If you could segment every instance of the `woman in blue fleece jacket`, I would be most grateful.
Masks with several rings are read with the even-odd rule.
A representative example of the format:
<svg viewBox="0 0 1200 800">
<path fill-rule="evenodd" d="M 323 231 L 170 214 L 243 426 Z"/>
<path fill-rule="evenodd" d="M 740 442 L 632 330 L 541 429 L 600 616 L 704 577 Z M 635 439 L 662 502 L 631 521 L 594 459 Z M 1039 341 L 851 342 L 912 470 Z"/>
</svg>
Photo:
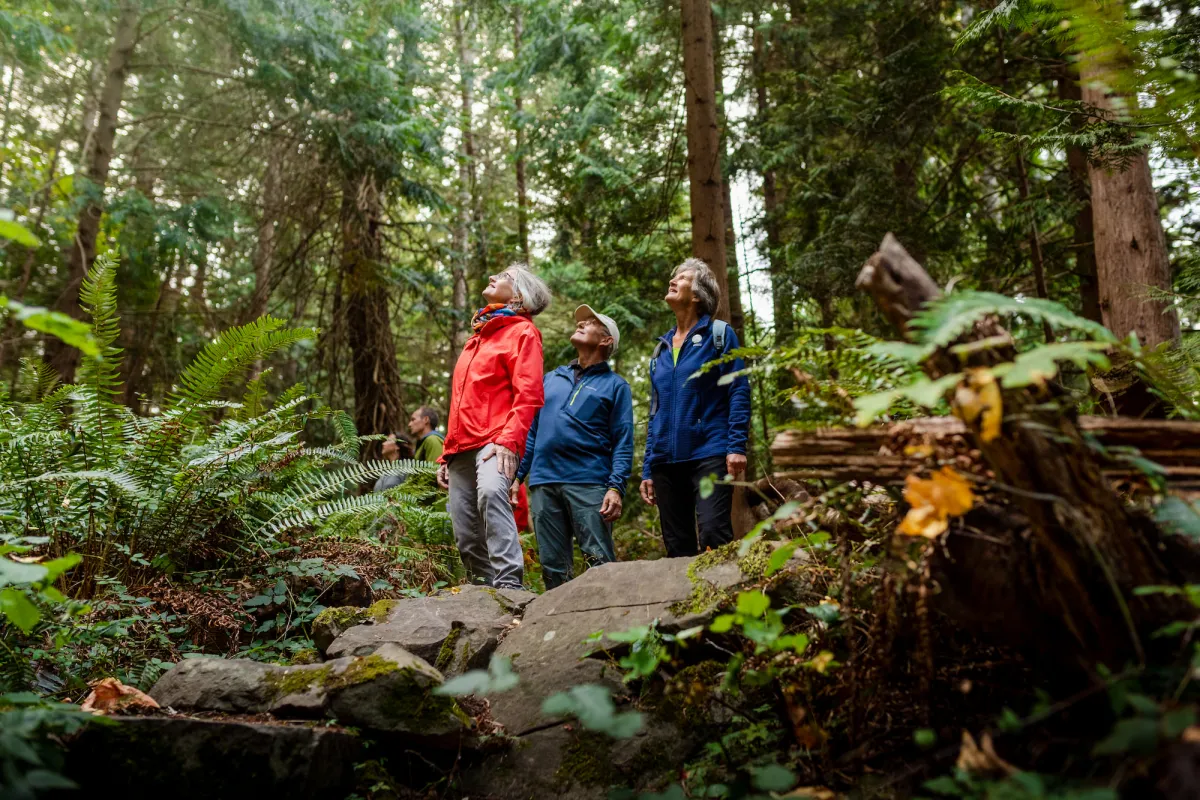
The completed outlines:
<svg viewBox="0 0 1200 800">
<path fill-rule="evenodd" d="M 735 333 L 726 323 L 713 319 L 721 292 L 715 276 L 705 262 L 691 257 L 675 268 L 665 300 L 676 314 L 677 326 L 662 337 L 651 363 L 651 396 L 650 418 L 640 492 L 647 504 L 658 505 L 665 546 L 669 557 L 688 556 L 732 541 L 732 486 L 718 485 L 708 498 L 700 497 L 699 484 L 705 476 L 739 476 L 745 471 L 750 415 L 750 386 L 743 375 L 721 386 L 720 378 L 745 368 L 740 358 L 697 376 L 700 367 L 740 346 Z"/>
</svg>

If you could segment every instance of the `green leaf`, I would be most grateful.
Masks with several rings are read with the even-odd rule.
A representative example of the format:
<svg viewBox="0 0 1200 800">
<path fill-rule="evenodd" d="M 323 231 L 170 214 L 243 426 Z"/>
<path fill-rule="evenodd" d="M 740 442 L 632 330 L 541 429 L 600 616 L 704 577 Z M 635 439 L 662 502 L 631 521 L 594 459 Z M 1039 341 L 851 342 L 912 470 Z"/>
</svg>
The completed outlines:
<svg viewBox="0 0 1200 800">
<path fill-rule="evenodd" d="M 471 670 L 446 682 L 433 690 L 434 694 L 458 697 L 469 695 L 484 696 L 506 692 L 516 687 L 519 683 L 519 678 L 512 670 L 510 660 L 505 656 L 493 655 L 489 663 L 488 670 Z"/>
<path fill-rule="evenodd" d="M 1041 385 L 1057 375 L 1059 369 L 1058 362 L 1068 361 L 1083 371 L 1092 366 L 1102 370 L 1109 368 L 1110 362 L 1105 352 L 1111 345 L 1106 342 L 1060 342 L 1041 345 L 1027 352 L 1018 355 L 1013 362 L 993 367 L 994 374 L 1001 378 L 1003 388 L 1017 388 L 1032 385 Z"/>
<path fill-rule="evenodd" d="M 1162 727 L 1165 738 L 1176 739 L 1188 728 L 1196 724 L 1197 714 L 1195 706 L 1186 706 L 1169 711 L 1162 716 Z"/>
<path fill-rule="evenodd" d="M 628 738 L 636 734 L 642 727 L 644 718 L 641 713 L 635 711 L 618 713 L 608 688 L 594 684 L 585 684 L 550 696 L 543 702 L 542 712 L 548 716 L 562 717 L 573 716 L 587 729 L 604 733 L 615 738 Z"/>
<path fill-rule="evenodd" d="M 735 616 L 731 614 L 723 614 L 716 617 L 710 625 L 709 630 L 714 633 L 725 633 L 731 630 L 735 620 Z"/>
<path fill-rule="evenodd" d="M 95 356 L 99 354 L 100 348 L 94 337 L 90 326 L 63 313 L 26 305 L 0 297 L 0 300 L 25 327 L 54 336 L 68 345 L 77 348 L 87 356 Z"/>
<path fill-rule="evenodd" d="M 1136 717 L 1118 722 L 1110 735 L 1096 745 L 1092 751 L 1093 755 L 1120 755 L 1128 753 L 1150 753 L 1156 748 L 1159 735 L 1158 720 L 1147 717 Z"/>
<path fill-rule="evenodd" d="M 854 424 L 863 427 L 871 424 L 877 416 L 887 411 L 897 402 L 902 399 L 907 399 L 918 405 L 932 408 L 937 405 L 947 392 L 962 380 L 962 373 L 953 373 L 934 380 L 922 376 L 908 386 L 892 390 L 860 396 L 853 401 L 857 412 Z"/>
<path fill-rule="evenodd" d="M 778 764 L 773 764 L 763 767 L 751 767 L 753 785 L 760 791 L 781 792 L 789 789 L 796 783 L 796 777 L 792 771 Z"/>
<path fill-rule="evenodd" d="M 40 612 L 19 589 L 9 587 L 0 592 L 0 610 L 11 623 L 25 633 L 29 633 L 37 623 L 40 618 Z"/>
<path fill-rule="evenodd" d="M 936 743 L 937 737 L 934 730 L 927 728 L 921 728 L 913 731 L 913 739 L 915 744 L 923 749 L 927 749 L 931 747 Z"/>
<path fill-rule="evenodd" d="M 1200 538 L 1200 513 L 1194 505 L 1174 495 L 1167 495 L 1159 505 L 1155 513 L 1156 520 L 1164 527 L 1174 532 L 1193 538 Z"/>
<path fill-rule="evenodd" d="M 794 540 L 781 546 L 774 551 L 770 557 L 766 568 L 764 572 L 764 577 L 770 577 L 780 570 L 788 561 L 796 550 L 800 543 L 798 540 Z"/>
<path fill-rule="evenodd" d="M 816 606 L 806 607 L 804 610 L 825 624 L 830 624 L 840 619 L 840 610 L 837 606 L 827 603 L 823 603 Z"/>
<path fill-rule="evenodd" d="M 0 557 L 0 586 L 15 584 L 31 584 L 41 581 L 47 577 L 49 571 L 47 566 L 39 564 L 27 564 Z"/>
<path fill-rule="evenodd" d="M 0 238 L 10 240 L 29 248 L 35 248 L 40 246 L 41 242 L 35 235 L 22 225 L 13 221 L 0 219 Z"/>
<path fill-rule="evenodd" d="M 944 796 L 961 797 L 964 793 L 963 789 L 955 779 L 949 776 L 939 776 L 939 777 L 926 781 L 923 785 L 925 789 Z"/>
<path fill-rule="evenodd" d="M 767 610 L 770 606 L 770 599 L 760 591 L 750 591 L 740 593 L 737 598 L 736 609 L 738 613 L 748 617 L 754 618 L 761 617 Z"/>
</svg>

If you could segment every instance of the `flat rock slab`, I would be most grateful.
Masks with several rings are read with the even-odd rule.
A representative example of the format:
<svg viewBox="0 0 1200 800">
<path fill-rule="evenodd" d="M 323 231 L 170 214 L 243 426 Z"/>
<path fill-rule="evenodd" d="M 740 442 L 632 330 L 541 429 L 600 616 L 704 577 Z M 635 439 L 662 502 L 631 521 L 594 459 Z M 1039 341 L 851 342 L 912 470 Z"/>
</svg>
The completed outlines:
<svg viewBox="0 0 1200 800">
<path fill-rule="evenodd" d="M 448 676 L 455 676 L 470 669 L 485 668 L 498 643 L 500 633 L 510 626 L 516 616 L 538 596 L 528 592 L 473 586 L 444 590 L 427 597 L 389 601 L 390 607 L 378 623 L 357 625 L 341 632 L 324 650 L 327 658 L 369 655 L 385 644 L 396 645 L 424 659 Z"/>
<path fill-rule="evenodd" d="M 757 579 L 775 546 L 763 542 L 745 559 L 711 553 L 697 557 L 614 563 L 593 567 L 579 577 L 540 596 L 528 605 L 518 626 L 506 635 L 496 652 L 510 659 L 521 681 L 516 689 L 490 698 L 493 716 L 513 735 L 548 721 L 540 712 L 543 698 L 582 683 L 607 683 L 618 693 L 622 687 L 620 675 L 599 658 L 583 658 L 590 651 L 605 647 L 605 643 L 583 644 L 596 631 L 620 632 L 658 620 L 660 631 L 673 632 L 710 621 L 717 606 L 739 587 Z M 803 554 L 792 557 L 803 562 Z"/>
<path fill-rule="evenodd" d="M 316 726 L 201 720 L 184 717 L 120 717 L 116 726 L 90 725 L 67 745 L 66 774 L 82 787 L 83 795 L 96 797 L 201 799 L 243 797 L 286 797 L 292 800 L 345 797 L 354 787 L 353 763 L 361 757 L 358 738 L 344 731 Z"/>
<path fill-rule="evenodd" d="M 443 683 L 443 676 L 424 660 L 393 644 L 385 644 L 368 656 L 342 658 L 319 664 L 284 667 L 243 660 L 215 658 L 190 659 L 180 662 L 160 678 L 149 694 L 161 705 L 180 711 L 214 711 L 246 714 L 269 713 L 279 717 L 312 719 L 333 718 L 345 725 L 383 732 L 404 734 L 429 740 L 454 740 L 469 729 L 469 721 L 453 699 L 432 694 L 432 690 Z"/>
</svg>

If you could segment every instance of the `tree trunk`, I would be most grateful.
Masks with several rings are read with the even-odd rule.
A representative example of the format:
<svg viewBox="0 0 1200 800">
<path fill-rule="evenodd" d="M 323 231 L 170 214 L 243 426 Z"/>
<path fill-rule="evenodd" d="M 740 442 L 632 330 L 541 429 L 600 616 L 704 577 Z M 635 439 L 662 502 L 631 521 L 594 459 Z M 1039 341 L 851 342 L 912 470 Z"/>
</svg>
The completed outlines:
<svg viewBox="0 0 1200 800">
<path fill-rule="evenodd" d="M 255 278 L 254 290 L 243 321 L 250 322 L 266 314 L 271 292 L 271 273 L 276 250 L 278 209 L 281 203 L 281 152 L 273 146 L 269 153 L 262 184 L 262 211 L 252 260 Z"/>
<path fill-rule="evenodd" d="M 721 171 L 721 154 L 716 102 L 711 8 L 709 0 L 682 0 L 682 32 L 686 98 L 688 159 L 692 232 L 692 255 L 707 263 L 714 273 L 721 288 L 721 297 L 716 316 L 724 320 L 730 320 L 730 292 L 726 262 L 724 192 Z"/>
<path fill-rule="evenodd" d="M 1073 248 L 1075 255 L 1075 273 L 1079 281 L 1079 290 L 1081 313 L 1085 318 L 1103 323 L 1102 316 L 1094 244 L 1093 215 L 1088 178 L 1087 156 L 1081 147 L 1069 146 L 1066 151 L 1071 193 L 1080 205 L 1075 217 L 1073 227 Z M 1068 65 L 1064 65 L 1058 81 L 1060 97 L 1067 100 L 1082 101 L 1082 92 Z"/>
<path fill-rule="evenodd" d="M 530 263 L 530 255 L 528 235 L 528 204 L 526 178 L 526 164 L 523 107 L 523 89 L 519 77 L 514 87 L 514 96 L 516 155 L 515 168 L 516 172 L 518 240 L 522 258 L 526 263 Z M 514 35 L 514 61 L 519 68 L 520 64 L 523 30 L 523 9 L 518 5 L 513 9 Z"/>
<path fill-rule="evenodd" d="M 748 343 L 745 331 L 745 315 L 742 303 L 739 266 L 734 216 L 732 208 L 728 151 L 727 120 L 723 87 L 723 76 L 724 70 L 722 28 L 714 11 L 711 16 L 711 25 L 713 34 L 714 78 L 716 93 L 719 134 L 725 225 L 724 238 L 726 257 L 730 314 L 730 323 L 743 344 Z"/>
<path fill-rule="evenodd" d="M 468 286 L 470 281 L 470 226 L 474 180 L 474 146 L 472 126 L 473 80 L 474 54 L 467 40 L 474 23 L 465 21 L 465 3 L 459 2 L 455 17 L 455 36 L 460 72 L 460 150 L 458 156 L 459 177 L 457 212 L 453 235 L 454 263 L 452 270 L 454 321 L 451 327 L 453 358 L 461 351 L 469 334 Z"/>
<path fill-rule="evenodd" d="M 1030 214 L 1029 233 L 1029 244 L 1031 261 L 1035 280 L 1035 289 L 1038 297 L 1044 299 L 1049 298 L 1046 280 L 1040 230 L 1033 209 L 1028 209 Z M 1016 164 L 1018 180 L 1018 192 L 1020 200 L 1027 205 L 1030 198 L 1028 172 L 1023 151 L 1018 148 L 1016 159 Z M 1043 331 L 1046 342 L 1053 342 L 1053 332 L 1048 322 L 1043 321 Z"/>
<path fill-rule="evenodd" d="M 381 251 L 381 198 L 372 175 L 363 175 L 345 182 L 341 208 L 341 228 L 342 240 L 341 271 L 345 297 L 344 313 L 348 342 L 351 354 L 355 399 L 355 422 L 360 435 L 386 433 L 399 430 L 404 416 L 400 378 L 390 320 L 387 289 L 379 274 Z M 379 442 L 371 442 L 363 451 L 364 458 L 378 457 Z"/>
<path fill-rule="evenodd" d="M 83 315 L 79 300 L 79 291 L 96 254 L 95 248 L 103 209 L 103 197 L 113 156 L 118 120 L 128 69 L 136 43 L 139 21 L 138 6 L 130 1 L 122 4 L 115 28 L 113 43 L 108 60 L 105 81 L 98 104 L 98 116 L 91 147 L 86 155 L 86 176 L 93 192 L 80 212 L 76 233 L 64 255 L 66 266 L 66 283 L 55 305 L 55 309 L 80 320 Z M 50 336 L 45 343 L 46 361 L 57 371 L 64 382 L 73 382 L 80 352 Z"/>
<path fill-rule="evenodd" d="M 1149 296 L 1149 289 L 1170 290 L 1172 285 L 1166 240 L 1152 179 L 1147 152 L 1142 151 L 1128 159 L 1123 165 L 1103 164 L 1092 161 L 1088 163 L 1094 225 L 1096 265 L 1100 294 L 1100 304 L 1104 324 L 1121 338 L 1134 331 L 1143 345 L 1150 347 L 1180 341 L 1180 322 L 1172 304 Z M 1104 83 L 1119 65 L 1105 60 L 1124 60 L 1119 47 L 1113 51 L 1089 57 L 1085 52 L 1080 61 L 1082 100 L 1104 114 L 1115 117 L 1113 97 Z M 1136 96 L 1122 96 L 1122 102 L 1129 107 L 1137 106 Z M 1123 13 L 1122 3 L 1114 3 L 1105 13 Z"/>
<path fill-rule="evenodd" d="M 762 173 L 764 225 L 766 234 L 768 262 L 771 283 L 775 338 L 777 344 L 788 343 L 795 328 L 793 289 L 786 276 L 778 209 L 779 203 L 775 169 L 766 166 Z M 755 90 L 756 110 L 756 123 L 759 130 L 760 146 L 769 120 L 770 111 L 766 80 L 767 68 L 763 34 L 758 29 L 758 17 L 756 13 L 753 20 L 751 68 Z"/>
</svg>

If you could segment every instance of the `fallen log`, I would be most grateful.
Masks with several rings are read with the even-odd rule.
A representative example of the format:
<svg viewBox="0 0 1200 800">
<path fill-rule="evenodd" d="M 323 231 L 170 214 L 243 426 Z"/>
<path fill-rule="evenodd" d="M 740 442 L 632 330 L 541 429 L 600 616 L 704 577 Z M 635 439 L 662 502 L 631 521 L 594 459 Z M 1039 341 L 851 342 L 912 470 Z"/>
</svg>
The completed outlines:
<svg viewBox="0 0 1200 800">
<path fill-rule="evenodd" d="M 786 430 L 777 435 L 770 446 L 777 477 L 795 480 L 866 481 L 877 484 L 902 484 L 906 476 L 928 462 L 922 452 L 912 447 L 923 443 L 940 452 L 959 453 L 976 461 L 980 454 L 970 445 L 968 427 L 955 417 L 927 417 L 862 428 L 835 427 L 806 430 Z M 1111 457 L 1102 461 L 1101 468 L 1107 479 L 1137 478 L 1141 473 L 1137 466 L 1116 456 L 1136 450 L 1137 454 L 1163 468 L 1171 488 L 1189 490 L 1200 489 L 1200 422 L 1087 416 L 1078 418 L 1079 432 L 1092 436 Z"/>
</svg>

